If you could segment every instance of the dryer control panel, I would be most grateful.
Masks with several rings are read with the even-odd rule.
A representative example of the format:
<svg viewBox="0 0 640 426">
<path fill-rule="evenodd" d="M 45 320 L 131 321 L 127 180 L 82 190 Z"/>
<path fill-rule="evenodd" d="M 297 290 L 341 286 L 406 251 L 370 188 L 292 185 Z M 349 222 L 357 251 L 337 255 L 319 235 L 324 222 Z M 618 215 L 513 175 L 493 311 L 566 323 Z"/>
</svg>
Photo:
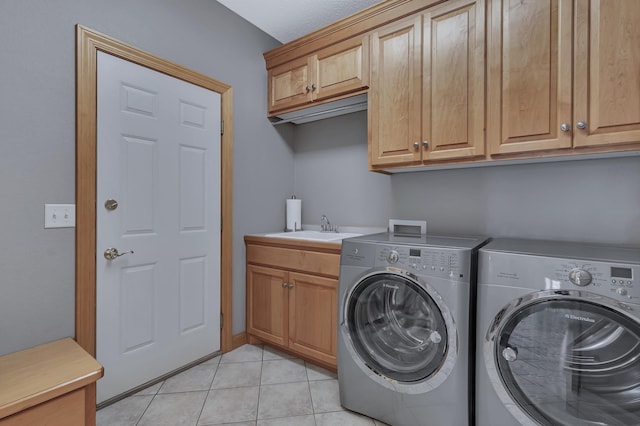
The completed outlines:
<svg viewBox="0 0 640 426">
<path fill-rule="evenodd" d="M 556 270 L 556 277 L 560 278 L 574 286 L 581 287 L 600 294 L 622 301 L 628 301 L 636 303 L 640 302 L 640 285 L 638 281 L 639 268 L 634 265 L 613 264 L 600 262 L 591 262 L 565 261 Z"/>
<path fill-rule="evenodd" d="M 524 256 L 505 253 L 484 253 L 480 252 L 479 283 L 543 290 L 582 290 L 611 298 L 623 302 L 639 304 L 640 300 L 640 263 L 623 263 L 536 256 Z"/>
</svg>

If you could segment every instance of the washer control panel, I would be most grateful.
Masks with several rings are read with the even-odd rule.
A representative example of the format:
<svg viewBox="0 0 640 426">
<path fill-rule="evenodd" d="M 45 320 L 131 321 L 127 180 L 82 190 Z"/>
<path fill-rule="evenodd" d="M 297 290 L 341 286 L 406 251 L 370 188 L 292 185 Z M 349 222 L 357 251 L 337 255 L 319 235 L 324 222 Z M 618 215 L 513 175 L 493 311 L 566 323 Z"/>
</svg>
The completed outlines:
<svg viewBox="0 0 640 426">
<path fill-rule="evenodd" d="M 469 280 L 470 270 L 470 251 L 444 248 L 418 247 L 386 245 L 379 245 L 377 248 L 377 254 L 375 262 L 375 266 L 380 267 L 392 266 L 417 275 L 427 275 L 450 279 L 455 279 L 459 281 L 465 281 Z"/>
<path fill-rule="evenodd" d="M 578 286 L 586 286 L 592 282 L 592 278 L 591 273 L 583 269 L 576 268 L 571 270 L 569 274 L 569 280 L 574 284 Z"/>
</svg>

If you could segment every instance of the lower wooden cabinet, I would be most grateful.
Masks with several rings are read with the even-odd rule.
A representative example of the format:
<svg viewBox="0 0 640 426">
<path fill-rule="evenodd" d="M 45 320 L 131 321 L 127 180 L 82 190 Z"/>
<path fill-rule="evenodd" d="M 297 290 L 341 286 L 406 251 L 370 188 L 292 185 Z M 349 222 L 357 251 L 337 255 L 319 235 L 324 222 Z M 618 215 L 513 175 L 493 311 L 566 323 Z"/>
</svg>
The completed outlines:
<svg viewBox="0 0 640 426">
<path fill-rule="evenodd" d="M 253 244 L 246 239 L 263 237 L 245 237 L 247 244 L 247 261 L 246 272 L 247 282 L 247 332 L 250 342 L 256 340 L 273 345 L 330 369 L 336 370 L 337 336 L 337 303 L 339 260 L 340 245 L 335 243 L 315 243 L 309 248 L 291 246 L 287 247 L 275 246 Z"/>
</svg>

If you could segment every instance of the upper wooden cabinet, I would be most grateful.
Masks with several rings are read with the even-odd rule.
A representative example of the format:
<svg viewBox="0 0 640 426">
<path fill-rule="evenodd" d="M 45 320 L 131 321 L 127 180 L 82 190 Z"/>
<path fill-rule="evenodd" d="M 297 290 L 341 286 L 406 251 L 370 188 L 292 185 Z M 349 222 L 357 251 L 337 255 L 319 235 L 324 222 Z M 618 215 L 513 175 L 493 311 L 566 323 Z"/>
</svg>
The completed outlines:
<svg viewBox="0 0 640 426">
<path fill-rule="evenodd" d="M 269 116 L 368 91 L 369 169 L 377 171 L 390 171 L 395 168 L 478 162 L 608 153 L 640 150 L 640 5 L 640 0 L 388 0 L 265 54 L 269 76 Z"/>
<path fill-rule="evenodd" d="M 487 81 L 488 133 L 492 154 L 499 154 L 550 149 L 571 148 L 571 131 L 561 131 L 561 124 L 571 125 L 571 79 L 572 53 L 571 39 L 572 18 L 571 14 L 572 0 L 539 0 L 526 2 L 509 0 L 489 0 L 488 77 Z"/>
<path fill-rule="evenodd" d="M 606 146 L 640 141 L 640 85 L 637 80 L 640 70 L 640 24 L 640 2 L 633 0 L 601 1 L 597 0 L 579 0 L 574 3 L 570 0 L 540 0 L 525 2 L 518 0 L 490 0 L 488 52 L 489 71 L 487 80 L 488 138 L 491 142 L 491 154 L 531 153 L 538 151 L 577 153 L 576 148 Z"/>
<path fill-rule="evenodd" d="M 330 46 L 303 58 L 299 58 L 273 68 L 268 71 L 269 114 L 281 113 L 305 106 L 313 102 L 320 102 L 342 97 L 347 94 L 365 91 L 369 84 L 369 51 L 368 36 L 359 36 Z"/>
<path fill-rule="evenodd" d="M 594 0 L 580 0 L 576 2 L 575 21 L 574 96 L 574 147 L 583 147 L 608 146 L 640 141 L 640 0 L 618 0 L 614 1 Z"/>
<path fill-rule="evenodd" d="M 421 118 L 422 85 L 421 80 L 421 17 L 417 16 L 385 27 L 372 33 L 372 68 L 371 73 L 372 87 L 369 92 L 368 115 L 370 164 L 381 165 L 419 162 L 422 157 L 422 151 L 419 146 L 414 148 L 414 143 L 419 143 L 422 137 Z"/>
<path fill-rule="evenodd" d="M 370 167 L 420 163 L 442 160 L 468 159 L 483 156 L 485 151 L 484 125 L 485 121 L 484 94 L 485 62 L 485 0 L 455 0 L 430 8 L 426 12 L 383 27 L 372 33 L 372 76 L 369 94 L 369 149 Z"/>
</svg>

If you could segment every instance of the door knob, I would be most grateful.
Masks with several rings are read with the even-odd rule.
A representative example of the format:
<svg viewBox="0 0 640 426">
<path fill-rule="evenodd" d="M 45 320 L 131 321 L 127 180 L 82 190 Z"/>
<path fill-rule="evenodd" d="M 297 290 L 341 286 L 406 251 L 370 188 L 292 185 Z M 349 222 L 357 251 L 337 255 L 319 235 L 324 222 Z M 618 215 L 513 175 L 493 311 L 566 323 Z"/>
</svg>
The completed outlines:
<svg viewBox="0 0 640 426">
<path fill-rule="evenodd" d="M 577 128 L 580 129 L 585 129 L 586 127 L 586 123 L 583 121 L 579 121 L 576 125 Z"/>
<path fill-rule="evenodd" d="M 116 248 L 108 248 L 104 251 L 104 255 L 105 259 L 109 260 L 113 260 L 119 257 L 129 253 L 133 254 L 135 252 L 132 250 L 120 253 L 118 251 Z"/>
<path fill-rule="evenodd" d="M 563 132 L 568 132 L 570 129 L 570 125 L 568 123 L 564 123 L 560 126 L 560 130 Z"/>
<path fill-rule="evenodd" d="M 420 145 L 419 142 L 414 142 L 413 145 L 414 149 L 418 150 L 416 149 L 418 149 Z"/>
</svg>

